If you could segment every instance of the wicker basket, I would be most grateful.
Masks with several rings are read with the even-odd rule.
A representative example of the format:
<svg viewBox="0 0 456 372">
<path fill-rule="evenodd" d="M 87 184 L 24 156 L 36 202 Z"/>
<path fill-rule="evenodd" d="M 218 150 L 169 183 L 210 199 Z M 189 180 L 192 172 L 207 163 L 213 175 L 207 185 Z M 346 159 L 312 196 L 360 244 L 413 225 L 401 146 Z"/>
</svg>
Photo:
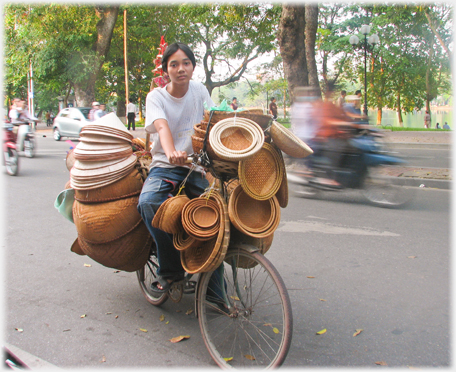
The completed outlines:
<svg viewBox="0 0 456 372">
<path fill-rule="evenodd" d="M 259 125 L 262 129 L 266 129 L 269 125 L 272 119 L 270 115 L 263 115 L 261 109 L 254 110 L 256 111 L 250 110 L 232 112 L 214 111 L 210 122 L 213 124 L 218 123 L 218 122 L 227 118 L 232 118 L 236 117 L 249 119 L 253 121 Z M 205 111 L 203 119 L 204 121 L 209 122 L 210 115 L 210 111 Z"/>
<path fill-rule="evenodd" d="M 107 267 L 129 272 L 133 272 L 142 268 L 146 263 L 150 254 L 150 249 L 153 239 L 144 223 L 140 223 L 133 230 L 121 237 L 111 242 L 107 243 L 95 244 L 87 241 L 79 235 L 78 240 L 78 246 L 73 245 L 72 250 L 79 254 L 75 250 L 79 249 L 85 254 L 95 261 Z"/>
<path fill-rule="evenodd" d="M 143 179 L 137 169 L 133 169 L 130 174 L 109 185 L 89 190 L 75 190 L 75 200 L 84 203 L 98 203 L 112 201 L 138 195 L 140 194 L 143 186 Z"/>
<path fill-rule="evenodd" d="M 70 149 L 67 154 L 66 159 L 66 165 L 68 170 L 71 170 L 76 160 L 74 156 L 74 149 Z"/>
<path fill-rule="evenodd" d="M 178 233 L 173 234 L 173 242 L 174 246 L 177 250 L 182 251 L 191 248 L 195 248 L 201 245 L 203 243 L 202 242 L 198 240 L 187 234 L 183 227 L 177 232 Z"/>
<path fill-rule="evenodd" d="M 218 192 L 212 192 L 210 197 L 217 201 L 220 212 L 220 226 L 216 237 L 208 241 L 202 242 L 199 246 L 186 249 L 181 252 L 181 261 L 184 268 L 188 273 L 192 274 L 212 271 L 218 267 L 224 260 L 229 243 L 230 235 L 230 227 L 226 203 Z"/>
<path fill-rule="evenodd" d="M 182 209 L 182 225 L 187 234 L 198 240 L 204 241 L 213 239 L 220 230 L 220 214 L 221 212 L 217 201 L 212 198 L 198 197 L 200 198 L 195 198 L 188 202 Z"/>
<path fill-rule="evenodd" d="M 276 148 L 270 144 L 264 143 L 262 149 L 252 156 L 239 162 L 239 169 L 238 171 L 240 182 L 245 192 L 252 198 L 260 200 L 267 200 L 276 194 L 282 182 L 284 167 L 282 156 Z"/>
<path fill-rule="evenodd" d="M 163 231 L 171 234 L 175 234 L 182 229 L 181 218 L 181 214 L 184 207 L 190 200 L 187 195 L 183 194 L 169 198 L 162 203 L 158 209 L 152 221 L 152 227 L 159 229 Z"/>
<path fill-rule="evenodd" d="M 303 158 L 313 153 L 313 150 L 306 144 L 289 130 L 279 123 L 273 121 L 271 126 L 269 130 L 273 142 L 277 147 L 288 155 L 295 158 Z"/>
<path fill-rule="evenodd" d="M 275 196 L 267 200 L 260 200 L 254 199 L 245 193 L 241 185 L 238 185 L 230 195 L 228 207 L 229 217 L 233 225 L 240 231 L 247 235 L 257 238 L 263 238 L 272 234 L 276 229 L 280 222 L 280 207 Z"/>
<path fill-rule="evenodd" d="M 86 241 L 92 243 L 108 243 L 120 238 L 130 232 L 142 222 L 141 216 L 137 210 L 137 206 L 139 197 L 136 196 L 109 202 L 88 204 L 75 201 L 73 205 L 73 218 L 78 234 Z"/>
<path fill-rule="evenodd" d="M 204 139 L 193 135 L 191 136 L 192 140 L 192 144 L 193 150 L 195 153 L 199 153 L 203 148 Z M 208 155 L 211 160 L 224 160 L 218 156 L 213 150 L 209 142 L 209 137 L 208 139 L 206 149 Z"/>
</svg>

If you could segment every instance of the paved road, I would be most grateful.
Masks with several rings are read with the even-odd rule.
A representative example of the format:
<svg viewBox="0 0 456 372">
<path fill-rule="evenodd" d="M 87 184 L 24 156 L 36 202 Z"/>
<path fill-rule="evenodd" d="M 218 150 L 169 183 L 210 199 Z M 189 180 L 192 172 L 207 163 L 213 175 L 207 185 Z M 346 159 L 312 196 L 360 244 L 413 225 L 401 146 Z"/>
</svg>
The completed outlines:
<svg viewBox="0 0 456 372">
<path fill-rule="evenodd" d="M 277 267 L 289 289 L 294 315 L 293 343 L 285 367 L 369 367 L 380 361 L 391 367 L 448 367 L 450 362 L 449 283 L 449 224 L 451 192 L 446 190 L 419 189 L 415 200 L 407 208 L 396 210 L 376 208 L 365 203 L 357 193 L 351 192 L 330 195 L 321 200 L 291 199 L 287 208 L 282 211 L 281 223 L 275 235 L 274 243 L 267 256 Z M 175 304 L 170 301 L 161 308 L 153 308 L 142 296 L 134 273 L 119 272 L 102 266 L 88 258 L 70 252 L 70 247 L 76 236 L 76 228 L 53 208 L 54 200 L 70 177 L 63 160 L 70 144 L 41 137 L 38 144 L 38 158 L 32 159 L 22 158 L 19 177 L 3 177 L 3 183 L 8 191 L 6 203 L 7 218 L 4 228 L 7 244 L 5 256 L 5 341 L 60 368 L 81 367 L 214 367 L 203 343 L 196 318 L 185 313 L 194 306 L 192 296 L 185 297 L 181 303 Z M 169 339 L 179 335 L 191 335 L 190 339 L 178 344 L 170 344 Z M 163 313 L 170 324 L 158 320 Z M 315 335 L 321 329 L 328 329 L 324 335 Z M 364 329 L 358 336 L 352 337 L 357 329 Z"/>
</svg>

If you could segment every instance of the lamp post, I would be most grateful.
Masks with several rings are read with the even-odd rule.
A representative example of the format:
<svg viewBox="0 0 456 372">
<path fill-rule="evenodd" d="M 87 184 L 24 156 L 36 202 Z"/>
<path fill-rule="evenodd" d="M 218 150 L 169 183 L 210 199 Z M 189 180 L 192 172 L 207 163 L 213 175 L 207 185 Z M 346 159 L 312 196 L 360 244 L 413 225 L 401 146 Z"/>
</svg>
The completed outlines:
<svg viewBox="0 0 456 372">
<path fill-rule="evenodd" d="M 367 104 L 367 56 L 368 42 L 373 47 L 379 43 L 379 38 L 377 34 L 372 34 L 368 39 L 367 36 L 372 28 L 368 25 L 363 25 L 359 31 L 364 35 L 364 43 L 360 45 L 364 48 L 364 113 L 367 117 L 368 113 Z M 354 47 L 360 42 L 359 37 L 353 34 L 349 39 L 350 44 Z"/>
</svg>

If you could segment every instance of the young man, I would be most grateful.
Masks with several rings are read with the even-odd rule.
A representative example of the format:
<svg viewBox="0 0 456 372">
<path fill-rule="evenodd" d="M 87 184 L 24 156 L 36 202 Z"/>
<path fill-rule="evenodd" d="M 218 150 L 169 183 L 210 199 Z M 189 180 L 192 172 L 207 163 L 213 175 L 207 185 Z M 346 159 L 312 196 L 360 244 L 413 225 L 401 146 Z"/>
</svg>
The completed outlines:
<svg viewBox="0 0 456 372">
<path fill-rule="evenodd" d="M 146 114 L 145 127 L 146 131 L 152 134 L 153 147 L 151 151 L 153 156 L 148 177 L 143 186 L 138 205 L 138 210 L 156 243 L 159 266 L 157 272 L 159 276 L 152 286 L 151 290 L 158 295 L 169 290 L 171 283 L 182 279 L 185 272 L 181 264 L 179 251 L 174 248 L 172 235 L 152 227 L 151 223 L 155 214 L 159 207 L 172 193 L 176 191 L 189 172 L 189 165 L 185 164 L 189 154 L 193 153 L 191 137 L 194 124 L 200 122 L 203 117 L 205 103 L 208 107 L 215 106 L 206 88 L 203 84 L 191 80 L 196 64 L 195 56 L 187 45 L 180 43 L 175 43 L 168 46 L 162 57 L 162 69 L 169 76 L 170 82 L 165 87 L 153 89 L 146 97 Z M 185 184 L 185 192 L 190 199 L 201 195 L 209 184 L 199 166 L 188 177 Z"/>
<path fill-rule="evenodd" d="M 278 116 L 278 111 L 276 103 L 276 101 L 275 97 L 272 97 L 271 100 L 271 102 L 269 106 L 269 112 L 272 116 L 273 120 L 276 120 Z"/>
</svg>

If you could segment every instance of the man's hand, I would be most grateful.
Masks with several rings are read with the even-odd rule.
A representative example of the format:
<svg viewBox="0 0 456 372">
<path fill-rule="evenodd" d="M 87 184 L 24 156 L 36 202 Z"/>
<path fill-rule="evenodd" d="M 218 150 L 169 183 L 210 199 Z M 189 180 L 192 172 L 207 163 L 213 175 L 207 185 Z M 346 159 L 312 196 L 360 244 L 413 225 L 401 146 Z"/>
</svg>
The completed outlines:
<svg viewBox="0 0 456 372">
<path fill-rule="evenodd" d="M 186 151 L 179 151 L 175 150 L 168 156 L 169 162 L 172 164 L 179 165 L 183 165 L 186 163 L 187 159 L 187 155 Z"/>
</svg>

